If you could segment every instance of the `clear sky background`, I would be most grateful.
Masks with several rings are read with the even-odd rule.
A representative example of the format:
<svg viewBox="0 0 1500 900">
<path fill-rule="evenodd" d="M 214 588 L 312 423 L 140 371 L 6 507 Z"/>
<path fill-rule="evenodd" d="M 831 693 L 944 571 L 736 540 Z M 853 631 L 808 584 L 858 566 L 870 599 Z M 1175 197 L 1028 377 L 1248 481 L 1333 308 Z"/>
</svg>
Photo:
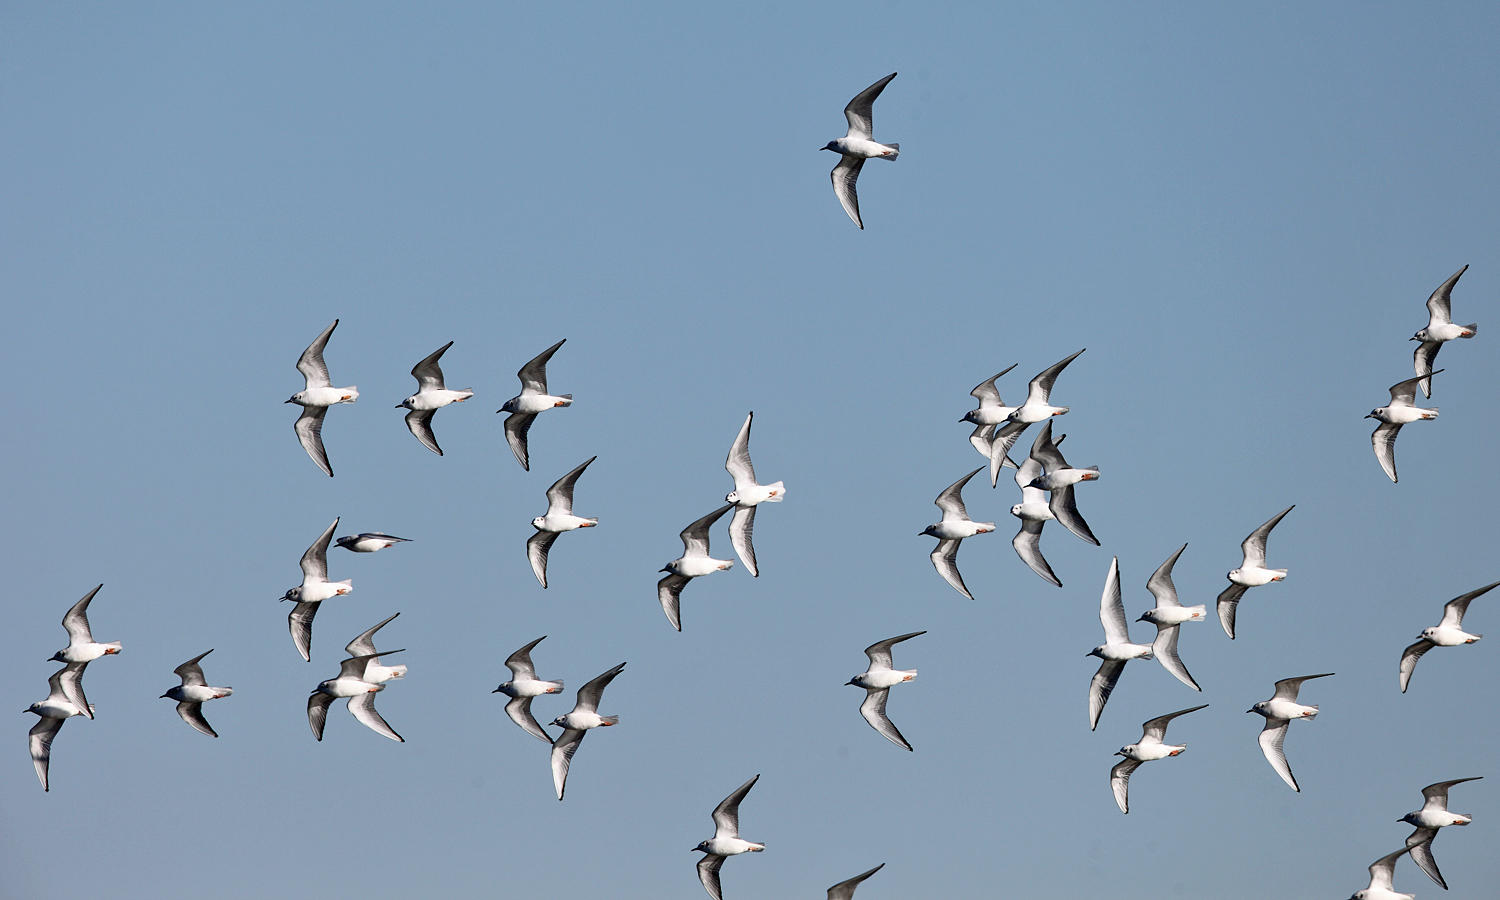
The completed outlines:
<svg viewBox="0 0 1500 900">
<path fill-rule="evenodd" d="M 1452 795 L 1475 825 L 1441 833 L 1435 852 L 1456 898 L 1485 896 L 1500 881 L 1495 639 L 1425 656 L 1406 695 L 1397 692 L 1398 655 L 1450 597 L 1500 578 L 1493 522 L 1500 352 L 1496 7 L 1492 4 L 958 4 L 861 4 L 6 5 L 0 16 L 1 191 L 8 417 L 3 537 L 9 566 L 4 693 L 16 711 L 45 695 L 64 610 L 95 584 L 94 633 L 125 648 L 87 670 L 97 721 L 69 720 L 54 743 L 51 794 L 40 791 L 24 747 L 32 717 L 13 716 L 0 769 L 0 894 L 37 898 L 406 896 L 704 897 L 693 870 L 713 805 L 755 772 L 763 776 L 742 807 L 743 834 L 769 850 L 724 865 L 727 898 L 803 897 L 883 861 L 858 897 L 1342 897 L 1364 886 L 1369 861 L 1400 846 L 1425 783 L 1484 774 Z M 1049 525 L 1041 544 L 1065 587 L 1045 585 L 1012 552 L 1014 483 L 969 486 L 968 510 L 998 530 L 965 542 L 958 561 L 976 601 L 951 591 L 929 565 L 935 494 L 982 461 L 966 443 L 970 387 L 1013 362 L 1001 395 L 1019 399 L 1031 374 L 1084 346 L 1055 389 L 1069 460 L 1104 473 L 1077 495 L 1102 549 Z M 1232 644 L 1214 622 L 1184 626 L 1180 653 L 1205 690 L 1194 694 L 1154 663 L 1131 663 L 1093 734 L 1085 716 L 1101 585 L 1118 554 L 1131 621 L 1150 605 L 1146 577 L 1185 540 L 1176 580 L 1185 603 L 1213 603 L 1248 531 L 1293 502 L 1269 549 L 1286 582 L 1250 591 Z M 761 578 L 736 568 L 687 587 L 680 635 L 662 618 L 653 587 L 682 527 L 723 502 L 728 444 L 750 409 L 757 474 L 789 488 L 756 522 Z M 559 804 L 542 746 L 503 717 L 504 657 L 542 633 L 536 666 L 570 690 L 534 706 L 543 722 L 569 709 L 575 687 L 622 660 L 630 663 L 603 698 L 621 726 L 587 735 Z M 1406 376 L 1428 292 L 1466 263 L 1452 307 L 1480 336 L 1442 350 L 1432 401 L 1443 417 L 1402 431 L 1394 486 L 1372 458 L 1366 413 Z M 335 708 L 322 744 L 307 731 L 304 701 L 355 633 L 400 610 L 379 638 L 411 668 L 377 703 L 408 743 L 386 742 Z M 317 615 L 311 664 L 292 649 L 282 596 L 305 548 L 338 515 L 343 533 L 382 529 L 414 541 L 372 556 L 333 551 L 330 574 L 356 586 Z M 862 233 L 841 212 L 827 178 L 849 97 L 898 70 L 875 109 L 875 138 L 902 143 L 901 160 L 864 167 Z M 358 385 L 360 402 L 330 410 L 324 435 L 337 478 L 322 476 L 292 435 L 297 354 L 337 316 L 327 357 L 336 385 Z M 493 410 L 517 392 L 516 368 L 561 337 L 550 384 L 576 403 L 538 418 L 530 473 L 514 463 Z M 1293 726 L 1285 747 L 1304 793 L 1288 791 L 1259 754 L 1252 706 L 1279 678 L 1328 671 L 1303 694 L 1323 715 Z M 884 742 L 857 714 L 867 643 L 924 628 L 895 658 L 922 675 L 891 692 L 890 713 L 917 751 Z M 601 527 L 560 537 L 541 591 L 523 549 L 551 481 L 595 453 L 575 505 Z M 477 395 L 436 415 L 444 459 L 422 449 L 401 424 L 411 365 L 448 340 L 447 382 Z M 1107 771 L 1146 718 L 1207 701 L 1168 733 L 1189 752 L 1137 771 L 1129 817 L 1114 808 Z M 161 698 L 178 663 L 212 646 L 205 672 L 236 694 L 204 708 L 221 739 L 194 734 Z M 1500 593 L 1474 602 L 1469 630 L 1500 632 Z M 1440 891 L 1403 859 L 1396 887 L 1432 897 Z"/>
</svg>

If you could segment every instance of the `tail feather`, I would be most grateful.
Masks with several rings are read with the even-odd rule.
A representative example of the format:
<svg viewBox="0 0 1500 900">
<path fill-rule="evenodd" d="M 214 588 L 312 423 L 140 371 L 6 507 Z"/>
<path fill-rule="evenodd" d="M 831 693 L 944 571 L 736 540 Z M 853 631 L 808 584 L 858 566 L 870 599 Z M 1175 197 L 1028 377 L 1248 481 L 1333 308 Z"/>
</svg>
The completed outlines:
<svg viewBox="0 0 1500 900">
<path fill-rule="evenodd" d="M 619 721 L 619 715 L 601 716 L 603 725 L 609 726 L 617 724 Z"/>
<path fill-rule="evenodd" d="M 783 482 L 779 481 L 765 487 L 776 489 L 777 493 L 775 495 L 768 498 L 768 502 L 783 502 L 786 491 Z"/>
<path fill-rule="evenodd" d="M 565 394 L 555 395 L 565 402 L 562 403 L 563 406 L 568 406 L 572 404 L 573 396 L 571 393 Z"/>
<path fill-rule="evenodd" d="M 1477 323 L 1470 323 L 1464 326 L 1471 333 L 1463 336 L 1467 338 L 1470 338 L 1477 334 Z"/>
<path fill-rule="evenodd" d="M 893 152 L 889 156 L 879 157 L 890 161 L 894 161 L 899 155 L 900 147 L 900 143 L 890 143 L 881 145 L 890 148 Z"/>
</svg>

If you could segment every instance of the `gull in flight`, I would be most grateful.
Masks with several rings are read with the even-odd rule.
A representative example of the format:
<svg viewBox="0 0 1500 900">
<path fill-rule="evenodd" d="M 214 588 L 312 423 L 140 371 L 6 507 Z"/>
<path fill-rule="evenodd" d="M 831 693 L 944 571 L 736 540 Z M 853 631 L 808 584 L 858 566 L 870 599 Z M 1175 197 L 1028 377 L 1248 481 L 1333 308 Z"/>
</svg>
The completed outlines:
<svg viewBox="0 0 1500 900">
<path fill-rule="evenodd" d="M 1410 340 L 1420 342 L 1414 353 L 1414 369 L 1424 396 L 1430 398 L 1431 394 L 1430 376 L 1433 363 L 1443 343 L 1458 338 L 1472 338 L 1477 332 L 1477 323 L 1462 325 L 1453 324 L 1451 318 L 1451 291 L 1469 266 L 1465 265 L 1433 292 L 1426 303 L 1429 314 L 1429 322 L 1426 327 L 1416 332 Z"/>
<path fill-rule="evenodd" d="M 551 745 L 554 739 L 538 724 L 531 711 L 531 701 L 539 695 L 560 693 L 564 688 L 564 681 L 546 681 L 538 679 L 530 654 L 532 649 L 546 637 L 546 634 L 524 645 L 506 659 L 505 664 L 512 674 L 512 679 L 499 685 L 492 693 L 502 693 L 512 698 L 505 706 L 506 715 L 526 732 Z"/>
<path fill-rule="evenodd" d="M 563 728 L 562 732 L 552 744 L 550 759 L 555 791 L 560 802 L 563 798 L 570 763 L 588 729 L 612 726 L 618 723 L 619 717 L 614 715 L 602 716 L 597 713 L 597 708 L 605 688 L 627 665 L 623 662 L 590 680 L 578 691 L 574 708 L 569 712 L 554 719 L 550 724 Z"/>
<path fill-rule="evenodd" d="M 852 900 L 856 887 L 881 869 L 885 863 L 881 864 L 851 878 L 831 886 L 827 891 L 827 900 Z"/>
<path fill-rule="evenodd" d="M 1032 484 L 1043 472 L 1041 463 L 1033 457 L 1028 457 L 1017 470 L 1015 480 L 1022 491 L 1022 502 L 1011 506 L 1011 514 L 1021 520 L 1021 528 L 1012 539 L 1012 544 L 1019 557 L 1038 575 L 1055 586 L 1062 587 L 1061 583 L 1042 554 L 1040 548 L 1040 541 L 1043 525 L 1055 517 L 1044 491 Z"/>
<path fill-rule="evenodd" d="M 363 681 L 373 684 L 383 684 L 392 679 L 405 677 L 408 666 L 400 665 L 389 667 L 381 664 L 373 640 L 374 634 L 401 614 L 397 612 L 358 635 L 346 645 L 345 652 L 350 656 L 366 656 L 370 657 L 361 676 Z"/>
<path fill-rule="evenodd" d="M 1295 503 L 1276 515 L 1253 531 L 1241 544 L 1243 560 L 1241 566 L 1228 572 L 1227 577 L 1231 583 L 1217 598 L 1217 613 L 1225 633 L 1233 640 L 1235 636 L 1235 623 L 1237 606 L 1248 588 L 1284 580 L 1288 570 L 1266 568 L 1266 546 L 1269 532 L 1295 507 Z"/>
<path fill-rule="evenodd" d="M 323 356 L 324 348 L 340 320 L 336 319 L 301 353 L 296 366 L 305 379 L 305 388 L 294 394 L 285 402 L 300 405 L 302 410 L 294 425 L 294 430 L 302 446 L 314 463 L 329 476 L 333 474 L 321 436 L 321 429 L 328 408 L 339 403 L 354 403 L 360 395 L 356 387 L 333 387 Z"/>
<path fill-rule="evenodd" d="M 369 654 L 345 659 L 341 663 L 340 673 L 337 677 L 323 681 L 311 693 L 306 706 L 309 724 L 317 740 L 322 740 L 328 708 L 336 698 L 348 698 L 348 710 L 358 721 L 377 733 L 398 742 L 405 742 L 403 738 L 389 726 L 374 707 L 374 695 L 385 688 L 384 684 L 373 684 L 364 680 L 363 673 L 376 654 Z M 404 651 L 392 650 L 383 655 L 389 655 Z"/>
<path fill-rule="evenodd" d="M 529 538 L 526 545 L 528 558 L 535 576 L 542 587 L 547 588 L 547 563 L 550 550 L 559 534 L 569 531 L 598 526 L 598 517 L 581 517 L 573 514 L 572 507 L 576 482 L 583 472 L 598 456 L 593 456 L 558 479 L 547 491 L 548 508 L 544 515 L 536 517 L 530 522 L 537 533 Z"/>
<path fill-rule="evenodd" d="M 1010 415 L 1017 407 L 1005 406 L 996 386 L 996 380 L 1017 367 L 1013 364 L 975 387 L 969 394 L 979 400 L 979 407 L 965 414 L 959 421 L 973 423 L 976 427 L 969 439 L 971 444 L 990 464 L 990 473 L 992 488 L 996 486 L 1000 469 L 1006 465 L 1017 469 L 1016 463 L 1008 456 L 1009 449 L 1024 426 L 1014 427 L 1003 437 L 1008 441 L 999 453 L 995 453 L 994 442 L 1000 435 L 1000 428 L 1008 424 Z"/>
<path fill-rule="evenodd" d="M 180 685 L 173 687 L 159 697 L 178 700 L 176 710 L 182 720 L 197 731 L 214 738 L 219 736 L 202 715 L 202 704 L 207 701 L 230 696 L 234 692 L 231 687 L 208 686 L 200 664 L 201 660 L 213 651 L 209 649 L 177 666 L 173 671 L 180 679 Z"/>
<path fill-rule="evenodd" d="M 969 599 L 974 598 L 965 585 L 956 564 L 956 558 L 962 539 L 995 531 L 995 522 L 976 522 L 969 518 L 962 497 L 962 489 L 983 467 L 972 471 L 943 490 L 934 501 L 942 513 L 942 521 L 928 526 L 918 534 L 936 537 L 939 541 L 931 553 L 930 558 L 937 572 L 950 586 Z"/>
<path fill-rule="evenodd" d="M 409 542 L 409 539 L 402 538 L 379 532 L 366 532 L 355 535 L 348 535 L 337 538 L 335 544 L 344 549 L 360 553 L 370 553 L 391 547 L 400 542 Z"/>
<path fill-rule="evenodd" d="M 310 648 L 312 623 L 321 602 L 332 597 L 352 593 L 352 579 L 330 582 L 327 576 L 327 553 L 332 535 L 339 522 L 337 517 L 320 537 L 305 551 L 300 561 L 303 578 L 301 585 L 290 589 L 279 599 L 295 603 L 288 619 L 289 629 L 294 645 L 305 661 L 310 661 Z"/>
<path fill-rule="evenodd" d="M 1421 408 L 1414 405 L 1417 383 L 1445 370 L 1437 370 L 1425 376 L 1412 378 L 1396 383 L 1389 388 L 1390 400 L 1387 406 L 1376 408 L 1364 418 L 1375 418 L 1379 423 L 1371 436 L 1372 446 L 1379 464 L 1393 483 L 1398 482 L 1394 458 L 1394 444 L 1402 426 L 1416 421 L 1434 419 L 1440 414 L 1438 408 Z"/>
<path fill-rule="evenodd" d="M 691 850 L 705 853 L 696 865 L 700 881 L 713 900 L 722 900 L 720 881 L 720 870 L 726 858 L 747 852 L 762 852 L 766 845 L 745 840 L 739 837 L 739 805 L 760 777 L 758 773 L 734 791 L 715 807 L 712 816 L 715 827 L 714 837 L 701 842 Z"/>
<path fill-rule="evenodd" d="M 1049 507 L 1055 519 L 1082 540 L 1099 546 L 1099 542 L 1077 509 L 1074 494 L 1074 486 L 1079 483 L 1099 479 L 1098 467 L 1076 468 L 1069 466 L 1053 438 L 1050 419 L 1043 427 L 1035 441 L 1030 455 L 1042 465 L 1044 473 L 1033 480 L 1030 486 L 1049 492 Z"/>
<path fill-rule="evenodd" d="M 748 414 L 726 458 L 725 467 L 734 479 L 735 487 L 724 499 L 736 507 L 729 527 L 732 544 L 739 559 L 752 576 L 758 577 L 758 568 L 752 541 L 756 507 L 762 502 L 782 502 L 786 493 L 783 481 L 762 485 L 757 483 L 749 452 L 749 438 L 754 411 Z"/>
<path fill-rule="evenodd" d="M 442 457 L 443 453 L 437 442 L 431 426 L 435 411 L 456 402 L 462 402 L 473 396 L 473 390 L 450 390 L 445 388 L 444 377 L 438 361 L 454 342 L 450 341 L 416 364 L 411 371 L 419 386 L 419 390 L 396 406 L 410 410 L 405 417 L 408 430 L 425 446 Z"/>
<path fill-rule="evenodd" d="M 1388 854 L 1371 863 L 1369 867 L 1369 882 L 1367 888 L 1356 891 L 1348 900 L 1415 900 L 1415 894 L 1396 892 L 1393 887 L 1394 865 L 1398 858 L 1408 852 L 1408 847 Z"/>
<path fill-rule="evenodd" d="M 87 616 L 87 609 L 91 601 L 101 588 L 102 583 L 86 594 L 69 609 L 61 622 L 69 636 L 69 646 L 51 655 L 48 660 L 77 665 L 76 671 L 68 669 L 69 674 L 61 680 L 62 690 L 69 701 L 86 717 L 93 719 L 92 707 L 88 703 L 82 689 L 82 675 L 88 663 L 103 656 L 119 654 L 123 648 L 121 642 L 97 642 L 93 639 Z"/>
<path fill-rule="evenodd" d="M 925 629 L 876 642 L 864 650 L 870 661 L 866 671 L 851 678 L 845 685 L 854 685 L 866 689 L 867 695 L 860 707 L 860 714 L 876 731 L 893 743 L 911 752 L 912 747 L 885 712 L 890 687 L 910 681 L 917 676 L 917 669 L 899 670 L 893 668 L 892 647 L 896 644 L 926 633 Z"/>
<path fill-rule="evenodd" d="M 548 393 L 546 370 L 547 362 L 567 339 L 563 338 L 523 365 L 517 374 L 522 384 L 521 393 L 505 402 L 497 412 L 511 413 L 504 422 L 505 437 L 516 458 L 525 471 L 529 471 L 529 455 L 527 437 L 530 427 L 538 414 L 551 408 L 571 406 L 572 394 L 552 395 Z"/>
<path fill-rule="evenodd" d="M 1439 829 L 1453 825 L 1466 826 L 1472 822 L 1472 816 L 1453 812 L 1447 809 L 1448 791 L 1452 786 L 1479 779 L 1483 776 L 1475 776 L 1430 784 L 1422 789 L 1424 804 L 1421 809 L 1407 814 L 1399 820 L 1415 826 L 1415 831 L 1405 840 L 1413 861 L 1436 883 L 1445 890 L 1449 889 L 1431 853 L 1431 845 Z"/>
<path fill-rule="evenodd" d="M 1301 684 L 1307 680 L 1331 676 L 1333 672 L 1283 679 L 1275 682 L 1275 693 L 1271 699 L 1258 702 L 1246 713 L 1258 713 L 1266 719 L 1258 741 L 1267 761 L 1288 786 L 1300 793 L 1300 788 L 1292 773 L 1283 750 L 1283 744 L 1291 719 L 1313 719 L 1318 713 L 1318 705 L 1303 705 L 1296 702 Z"/>
<path fill-rule="evenodd" d="M 1043 421 L 1053 416 L 1063 415 L 1069 411 L 1069 407 L 1050 405 L 1050 393 L 1059 374 L 1075 359 L 1084 352 L 1084 348 L 1047 368 L 1037 375 L 1029 382 L 1027 398 L 1021 406 L 1016 408 L 1009 414 L 1008 421 L 1022 426 Z"/>
<path fill-rule="evenodd" d="M 1495 582 L 1452 599 L 1444 605 L 1443 617 L 1438 625 L 1425 628 L 1414 643 L 1405 648 L 1400 661 L 1399 672 L 1401 692 L 1406 692 L 1409 680 L 1420 657 L 1433 647 L 1440 646 L 1448 647 L 1474 643 L 1481 639 L 1483 635 L 1465 632 L 1462 627 L 1463 618 L 1471 601 L 1496 587 L 1500 582 Z"/>
<path fill-rule="evenodd" d="M 1170 713 L 1143 722 L 1143 735 L 1138 742 L 1124 746 L 1115 754 L 1125 758 L 1113 766 L 1110 773 L 1111 788 L 1116 802 L 1122 813 L 1128 814 L 1128 791 L 1129 779 L 1136 769 L 1146 762 L 1179 755 L 1186 749 L 1186 745 L 1165 744 L 1165 732 L 1170 722 L 1177 717 L 1205 708 L 1205 704 Z"/>
<path fill-rule="evenodd" d="M 731 568 L 734 561 L 714 559 L 709 554 L 709 530 L 712 524 L 732 508 L 734 504 L 726 504 L 688 525 L 680 534 L 684 547 L 684 555 L 667 563 L 660 571 L 669 573 L 658 582 L 658 598 L 664 613 L 673 627 L 680 632 L 680 595 L 687 583 L 694 578 Z"/>
<path fill-rule="evenodd" d="M 856 189 L 856 183 L 865 159 L 878 158 L 894 161 L 899 155 L 900 143 L 883 144 L 872 140 L 872 104 L 897 73 L 893 72 L 863 90 L 850 101 L 844 110 L 848 126 L 846 136 L 829 142 L 819 150 L 829 150 L 840 154 L 840 160 L 831 173 L 833 188 L 844 210 L 858 227 L 863 230 Z"/>
<path fill-rule="evenodd" d="M 1149 622 L 1157 626 L 1157 636 L 1152 645 L 1155 658 L 1178 680 L 1195 690 L 1202 690 L 1181 661 L 1177 648 L 1180 625 L 1186 622 L 1205 620 L 1207 607 L 1202 604 L 1190 607 L 1183 606 L 1179 601 L 1171 575 L 1176 562 L 1186 547 L 1186 542 L 1156 570 L 1146 585 L 1157 604 L 1136 620 Z"/>
<path fill-rule="evenodd" d="M 1101 658 L 1101 665 L 1091 680 L 1089 691 L 1089 715 L 1091 731 L 1095 729 L 1103 709 L 1116 686 L 1126 663 L 1133 659 L 1152 659 L 1153 645 L 1133 643 L 1130 639 L 1122 601 L 1117 557 L 1113 558 L 1101 598 L 1100 618 L 1105 634 L 1105 642 L 1089 651 L 1086 655 Z"/>
<path fill-rule="evenodd" d="M 88 706 L 80 708 L 68 698 L 70 691 L 64 686 L 67 681 L 77 682 L 81 678 L 83 663 L 69 663 L 48 678 L 49 694 L 46 699 L 32 704 L 24 711 L 38 715 L 39 721 L 29 730 L 29 749 L 36 773 L 45 791 L 49 791 L 49 767 L 51 746 L 55 737 L 67 718 L 84 714 L 85 708 L 92 719 L 93 708 Z M 75 691 L 81 696 L 81 683 Z"/>
</svg>

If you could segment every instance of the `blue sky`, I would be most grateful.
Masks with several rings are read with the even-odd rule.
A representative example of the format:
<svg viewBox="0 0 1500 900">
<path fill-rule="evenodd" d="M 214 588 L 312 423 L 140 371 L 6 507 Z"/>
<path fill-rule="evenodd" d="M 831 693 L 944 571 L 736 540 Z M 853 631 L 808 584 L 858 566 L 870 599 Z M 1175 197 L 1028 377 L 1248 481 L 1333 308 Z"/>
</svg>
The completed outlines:
<svg viewBox="0 0 1500 900">
<path fill-rule="evenodd" d="M 51 794 L 35 783 L 19 716 L 0 778 L 0 866 L 17 897 L 79 897 L 106 881 L 114 897 L 409 896 L 704 897 L 692 868 L 714 804 L 758 771 L 741 823 L 768 851 L 724 865 L 725 897 L 808 896 L 884 860 L 860 896 L 1344 896 L 1363 886 L 1368 862 L 1400 845 L 1425 783 L 1478 774 L 1451 799 L 1476 825 L 1442 833 L 1435 853 L 1457 898 L 1500 880 L 1490 838 L 1498 731 L 1481 688 L 1498 674 L 1491 642 L 1425 656 L 1406 696 L 1396 690 L 1399 651 L 1456 595 L 1494 580 L 1497 248 L 1495 7 L 1485 4 L 1286 4 L 1251 7 L 869 3 L 860 8 L 461 4 L 7 7 L 0 13 L 4 260 L 11 436 L 3 445 L 12 618 L 0 638 L 15 710 L 43 697 L 64 610 L 99 581 L 93 630 L 126 650 L 88 669 L 97 721 L 69 720 L 54 744 Z M 1041 545 L 1065 587 L 1045 585 L 1011 552 L 1013 483 L 967 489 L 968 509 L 998 530 L 965 542 L 958 561 L 976 601 L 949 590 L 928 563 L 937 492 L 981 462 L 967 444 L 968 388 L 1014 362 L 1000 393 L 1083 346 L 1055 389 L 1069 461 L 1103 471 L 1077 495 L 1102 548 L 1049 526 Z M 1150 605 L 1145 578 L 1185 540 L 1175 579 L 1185 603 L 1212 602 L 1250 529 L 1293 502 L 1269 549 L 1288 580 L 1248 594 L 1232 644 L 1213 623 L 1185 626 L 1180 648 L 1201 696 L 1153 664 L 1131 664 L 1093 734 L 1085 716 L 1100 587 L 1118 555 L 1130 620 Z M 756 472 L 789 490 L 756 521 L 761 578 L 737 568 L 687 587 L 680 635 L 661 617 L 653 585 L 683 526 L 723 502 L 727 446 L 751 408 Z M 600 709 L 622 723 L 583 742 L 562 804 L 553 797 L 544 748 L 503 717 L 504 657 L 538 635 L 537 669 L 570 689 L 535 705 L 543 722 L 568 710 L 574 687 L 627 660 Z M 1453 314 L 1481 334 L 1442 353 L 1432 401 L 1443 417 L 1403 431 L 1394 486 L 1372 459 L 1366 413 L 1406 376 L 1427 293 L 1464 263 Z M 377 704 L 407 744 L 384 741 L 335 708 L 322 744 L 308 733 L 303 704 L 352 635 L 399 610 L 380 638 L 412 669 Z M 368 557 L 335 551 L 330 574 L 356 586 L 318 614 L 311 664 L 296 656 L 279 603 L 306 546 L 337 515 L 342 533 L 384 529 L 414 542 Z M 861 233 L 831 195 L 824 142 L 843 134 L 843 103 L 889 71 L 900 72 L 875 107 L 875 138 L 902 143 L 901 160 L 864 168 Z M 292 435 L 296 355 L 336 316 L 328 366 L 361 400 L 330 411 L 324 433 L 337 478 L 318 473 Z M 537 420 L 528 474 L 509 455 L 496 414 L 524 361 L 562 337 L 550 381 L 576 403 Z M 871 641 L 922 629 L 895 657 L 922 676 L 892 692 L 889 712 L 917 751 L 905 754 L 865 726 L 850 678 Z M 1259 754 L 1251 707 L 1278 678 L 1326 671 L 1304 694 L 1323 714 L 1293 727 L 1286 748 L 1304 793 L 1287 791 Z M 530 575 L 523 546 L 551 481 L 595 453 L 575 503 L 601 527 L 558 540 L 545 593 Z M 410 366 L 448 340 L 447 382 L 477 395 L 436 415 L 441 459 L 413 441 L 393 406 L 414 389 Z M 1128 818 L 1114 808 L 1107 770 L 1147 717 L 1206 702 L 1169 732 L 1189 752 L 1136 773 Z M 221 739 L 194 734 L 162 699 L 178 663 L 208 648 L 207 677 L 237 692 L 204 708 Z M 1470 630 L 1500 631 L 1500 598 L 1474 601 Z M 1402 860 L 1396 888 L 1432 897 L 1439 889 Z"/>
</svg>

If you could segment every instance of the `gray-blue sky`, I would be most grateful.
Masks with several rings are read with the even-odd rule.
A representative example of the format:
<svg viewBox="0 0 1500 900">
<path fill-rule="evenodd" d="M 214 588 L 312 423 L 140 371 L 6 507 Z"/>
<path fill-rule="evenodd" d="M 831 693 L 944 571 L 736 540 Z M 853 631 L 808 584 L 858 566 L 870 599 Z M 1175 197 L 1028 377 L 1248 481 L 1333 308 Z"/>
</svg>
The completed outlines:
<svg viewBox="0 0 1500 900">
<path fill-rule="evenodd" d="M 884 860 L 860 898 L 984 894 L 1076 898 L 1110 884 L 1119 897 L 1341 895 L 1363 885 L 1365 865 L 1400 843 L 1422 784 L 1496 770 L 1492 645 L 1429 654 L 1404 697 L 1395 688 L 1398 653 L 1452 596 L 1493 580 L 1497 357 L 1496 10 L 1487 4 L 1155 7 L 871 4 L 850 8 L 569 5 L 9 7 L 3 12 L 4 246 L 11 437 L 4 446 L 11 616 L 0 640 L 15 708 L 43 697 L 64 610 L 96 582 L 95 634 L 126 646 L 87 674 L 97 722 L 70 721 L 56 740 L 50 795 L 35 784 L 18 715 L 0 782 L 1 863 L 17 896 L 72 897 L 100 877 L 117 897 L 409 894 L 700 897 L 688 848 L 708 834 L 710 808 L 754 772 L 765 774 L 741 810 L 745 834 L 770 849 L 724 866 L 728 897 L 805 896 Z M 1013 485 L 967 490 L 970 512 L 999 526 L 959 554 L 975 603 L 944 586 L 927 561 L 936 492 L 979 463 L 958 423 L 973 384 L 1015 361 L 1001 394 L 1019 396 L 1030 374 L 1086 345 L 1057 385 L 1069 460 L 1104 471 L 1078 498 L 1103 548 L 1049 528 L 1042 545 L 1066 587 L 1044 585 L 1011 552 Z M 1176 580 L 1185 602 L 1213 602 L 1248 530 L 1293 502 L 1270 547 L 1288 581 L 1250 592 L 1232 645 L 1214 624 L 1186 626 L 1181 653 L 1205 691 L 1193 694 L 1156 666 L 1132 664 L 1093 734 L 1085 706 L 1101 582 L 1117 553 L 1132 621 L 1149 603 L 1144 579 L 1185 540 Z M 723 456 L 749 408 L 757 473 L 787 482 L 789 499 L 758 516 L 759 580 L 738 569 L 688 586 L 678 635 L 655 604 L 653 571 L 680 551 L 676 533 L 730 490 Z M 622 659 L 631 663 L 604 696 L 622 726 L 589 736 L 576 759 L 565 804 L 552 799 L 544 748 L 505 720 L 495 687 L 509 651 L 545 632 L 536 665 L 571 690 L 536 702 L 543 721 L 566 710 L 573 688 Z M 1428 291 L 1466 262 L 1454 317 L 1482 324 L 1478 340 L 1444 350 L 1434 392 L 1443 417 L 1403 432 L 1394 487 L 1371 458 L 1365 414 L 1404 376 Z M 306 730 L 303 701 L 355 633 L 400 609 L 382 637 L 412 669 L 378 703 L 408 744 L 384 742 L 335 709 L 321 745 Z M 415 541 L 367 558 L 335 551 L 331 573 L 356 585 L 318 615 L 311 665 L 292 650 L 279 597 L 307 543 L 340 514 L 346 531 L 387 530 Z M 827 184 L 844 102 L 888 71 L 900 71 L 875 108 L 875 136 L 904 150 L 860 179 L 866 232 L 850 225 Z M 328 364 L 362 399 L 329 412 L 325 436 L 337 478 L 322 477 L 292 436 L 296 354 L 336 316 Z M 576 405 L 538 419 L 528 474 L 510 458 L 496 414 L 522 361 L 564 336 L 551 379 Z M 864 725 L 849 678 L 870 641 L 925 627 L 895 658 L 922 676 L 892 693 L 890 713 L 917 749 L 903 754 Z M 1304 695 L 1325 712 L 1293 727 L 1286 748 L 1305 793 L 1288 792 L 1259 755 L 1250 707 L 1281 677 L 1324 671 Z M 602 526 L 558 540 L 546 593 L 531 578 L 523 547 L 550 481 L 597 452 L 576 499 Z M 417 445 L 392 406 L 412 390 L 411 364 L 451 338 L 446 374 L 477 397 L 436 416 L 442 460 Z M 1204 701 L 1212 706 L 1172 725 L 1188 753 L 1138 772 L 1128 818 L 1113 807 L 1106 771 L 1145 718 Z M 1500 879 L 1488 840 L 1489 780 L 1455 788 L 1453 806 L 1480 816 L 1436 847 L 1455 896 Z M 161 699 L 175 665 L 211 646 L 206 673 L 237 693 L 205 708 L 220 741 L 191 732 Z M 1430 896 L 1437 888 L 1403 860 L 1396 886 Z M 1471 627 L 1494 632 L 1500 606 L 1480 598 Z"/>
</svg>

